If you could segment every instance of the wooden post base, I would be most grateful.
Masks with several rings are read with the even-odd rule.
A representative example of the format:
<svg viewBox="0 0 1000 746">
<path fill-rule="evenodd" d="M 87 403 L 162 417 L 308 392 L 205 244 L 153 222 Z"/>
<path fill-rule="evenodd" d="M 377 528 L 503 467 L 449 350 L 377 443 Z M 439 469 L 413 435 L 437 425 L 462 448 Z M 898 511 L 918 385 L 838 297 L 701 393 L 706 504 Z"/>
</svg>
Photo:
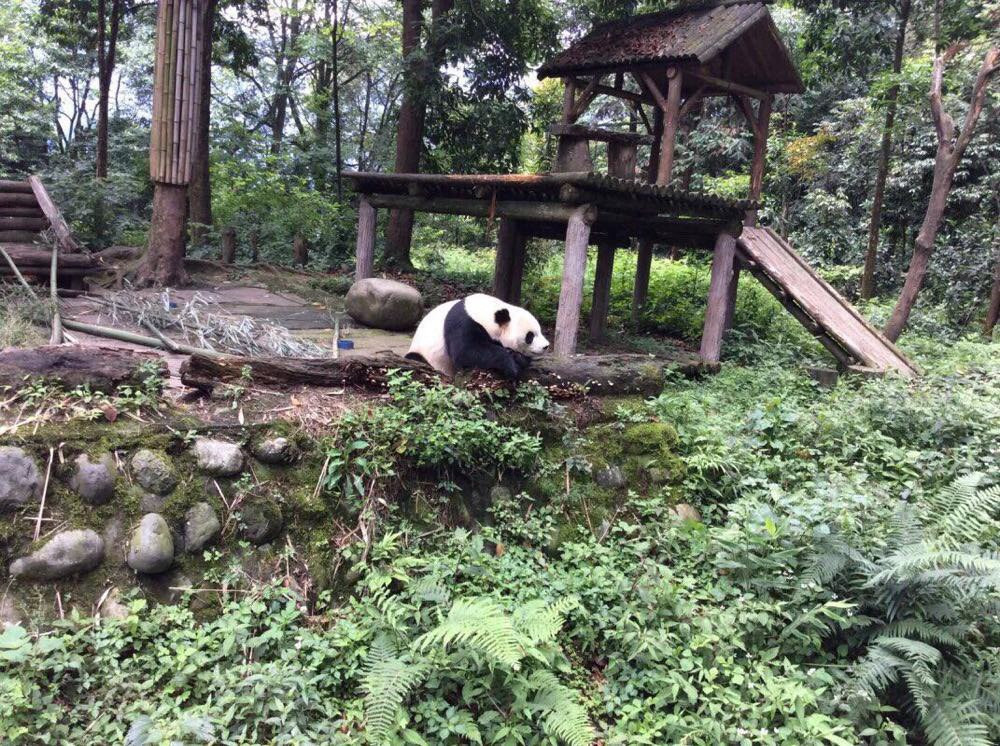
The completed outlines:
<svg viewBox="0 0 1000 746">
<path fill-rule="evenodd" d="M 362 197 L 359 202 L 358 211 L 358 224 L 356 250 L 356 282 L 373 276 L 374 249 L 377 212 L 366 197 Z"/>
<path fill-rule="evenodd" d="M 727 319 L 730 315 L 731 288 L 734 281 L 736 240 L 730 232 L 723 232 L 718 237 L 714 252 L 707 308 L 700 351 L 702 358 L 708 362 L 719 362 L 721 355 L 722 342 L 726 326 Z"/>
<path fill-rule="evenodd" d="M 594 210 L 591 205 L 582 205 L 575 210 L 568 222 L 565 243 L 565 251 L 562 281 L 556 324 L 553 352 L 557 357 L 566 357 L 572 355 L 575 351 L 582 302 L 583 284 L 586 267 L 588 246 Z"/>
<path fill-rule="evenodd" d="M 641 318 L 642 311 L 647 299 L 653 253 L 653 242 L 647 239 L 639 241 L 636 272 L 633 294 L 633 301 L 631 319 L 634 324 L 638 324 Z"/>
<path fill-rule="evenodd" d="M 603 340 L 606 336 L 615 250 L 616 246 L 612 242 L 602 241 L 598 245 L 598 253 L 593 292 L 590 323 L 590 335 L 592 340 Z"/>
</svg>

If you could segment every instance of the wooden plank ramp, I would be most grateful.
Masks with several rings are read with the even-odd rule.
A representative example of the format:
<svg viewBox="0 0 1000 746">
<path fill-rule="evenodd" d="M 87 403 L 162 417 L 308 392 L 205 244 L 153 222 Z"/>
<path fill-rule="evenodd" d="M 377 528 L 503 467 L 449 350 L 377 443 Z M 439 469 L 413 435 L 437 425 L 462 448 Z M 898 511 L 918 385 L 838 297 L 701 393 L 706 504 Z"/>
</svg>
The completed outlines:
<svg viewBox="0 0 1000 746">
<path fill-rule="evenodd" d="M 737 253 L 742 263 L 845 367 L 857 366 L 882 372 L 894 372 L 908 378 L 919 376 L 920 370 L 856 309 L 810 267 L 787 242 L 770 229 L 746 227 L 737 241 Z"/>
</svg>

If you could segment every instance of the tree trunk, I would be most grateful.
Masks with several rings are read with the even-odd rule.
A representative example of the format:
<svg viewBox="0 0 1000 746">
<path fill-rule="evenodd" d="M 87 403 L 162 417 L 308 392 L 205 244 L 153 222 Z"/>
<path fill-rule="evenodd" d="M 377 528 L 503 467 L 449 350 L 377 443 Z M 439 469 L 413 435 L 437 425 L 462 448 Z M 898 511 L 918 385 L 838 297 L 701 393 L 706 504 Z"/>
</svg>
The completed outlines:
<svg viewBox="0 0 1000 746">
<path fill-rule="evenodd" d="M 293 255 L 295 264 L 297 264 L 304 267 L 308 262 L 308 244 L 305 238 L 300 235 L 296 235 L 293 240 Z"/>
<path fill-rule="evenodd" d="M 204 242 L 207 231 L 213 223 L 211 204 L 210 162 L 210 134 L 212 39 L 214 28 L 217 0 L 207 0 L 203 22 L 204 43 L 201 51 L 202 57 L 199 85 L 201 90 L 197 124 L 192 156 L 192 175 L 189 190 L 189 220 L 191 224 L 192 243 L 197 246 Z"/>
<path fill-rule="evenodd" d="M 154 192 L 152 218 L 149 231 L 149 246 L 137 270 L 136 283 L 140 286 L 176 286 L 185 284 L 188 280 L 183 263 L 185 248 L 185 225 L 187 201 L 187 186 L 156 183 Z"/>
<path fill-rule="evenodd" d="M 870 221 L 868 241 L 860 292 L 861 298 L 867 300 L 874 296 L 874 280 L 877 261 L 886 185 L 890 162 L 893 130 L 897 111 L 899 88 L 898 77 L 901 71 L 905 45 L 906 34 L 911 8 L 911 0 L 901 0 L 893 63 L 894 82 L 887 92 L 887 107 L 876 177 Z"/>
<path fill-rule="evenodd" d="M 424 122 L 425 109 L 422 101 L 425 91 L 420 90 L 424 82 L 422 59 L 417 53 L 420 37 L 420 27 L 423 0 L 403 0 L 402 54 L 405 66 L 404 79 L 404 92 L 398 116 L 394 172 L 399 173 L 418 173 Z M 410 252 L 414 216 L 412 210 L 395 209 L 390 211 L 386 234 L 385 261 L 386 266 L 407 269 L 411 268 Z"/>
<path fill-rule="evenodd" d="M 237 240 L 235 228 L 229 226 L 223 230 L 221 238 L 221 246 L 220 261 L 224 264 L 232 264 L 235 262 L 237 250 Z"/>
<path fill-rule="evenodd" d="M 996 244 L 996 262 L 989 306 L 984 324 L 984 333 L 987 337 L 992 336 L 993 331 L 1000 318 L 1000 237 L 998 237 Z"/>
<path fill-rule="evenodd" d="M 938 144 L 931 195 L 920 231 L 915 242 L 914 251 L 902 291 L 885 330 L 885 335 L 893 342 L 897 341 L 907 323 L 920 291 L 943 217 L 956 170 L 974 134 L 984 103 L 988 84 L 1000 68 L 1000 47 L 992 47 L 987 53 L 974 84 L 971 100 L 961 130 L 957 132 L 953 118 L 943 109 L 942 90 L 945 56 L 938 55 L 934 63 L 930 98 L 932 113 L 938 138 Z"/>
<path fill-rule="evenodd" d="M 109 105 L 111 81 L 116 62 L 116 51 L 124 0 L 112 0 L 110 28 L 106 30 L 107 18 L 107 0 L 98 0 L 97 6 L 98 22 L 97 34 L 98 82 L 99 91 L 97 117 L 96 165 L 95 172 L 98 179 L 106 178 L 108 173 L 109 127 Z"/>
<path fill-rule="evenodd" d="M 417 173 L 419 169 L 429 89 L 442 62 L 444 46 L 440 36 L 441 21 L 452 8 L 455 0 L 432 0 L 431 26 L 422 55 L 418 51 L 423 0 L 403 0 L 403 19 L 402 50 L 405 66 L 405 89 L 398 117 L 396 151 L 394 169 L 395 173 Z M 394 209 L 390 213 L 386 231 L 386 246 L 384 261 L 387 266 L 403 269 L 412 269 L 410 254 L 414 216 L 412 210 Z"/>
</svg>

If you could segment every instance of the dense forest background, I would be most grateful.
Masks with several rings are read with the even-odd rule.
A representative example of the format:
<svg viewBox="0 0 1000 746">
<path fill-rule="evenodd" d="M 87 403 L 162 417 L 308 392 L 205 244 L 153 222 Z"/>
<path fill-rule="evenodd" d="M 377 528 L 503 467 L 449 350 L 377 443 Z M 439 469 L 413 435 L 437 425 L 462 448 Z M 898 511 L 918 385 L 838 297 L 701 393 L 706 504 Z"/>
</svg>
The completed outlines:
<svg viewBox="0 0 1000 746">
<path fill-rule="evenodd" d="M 208 143 L 208 172 L 196 176 L 191 192 L 192 252 L 214 251 L 220 231 L 235 226 L 242 252 L 254 244 L 268 261 L 290 261 L 295 236 L 307 239 L 316 268 L 335 268 L 351 258 L 354 225 L 344 170 L 388 171 L 400 166 L 438 172 L 496 172 L 545 170 L 553 151 L 546 127 L 559 117 L 561 83 L 534 79 L 533 67 L 598 21 L 670 5 L 613 0 L 434 1 L 334 0 L 212 0 L 213 30 L 210 109 L 202 116 Z M 965 0 L 800 0 L 777 3 L 772 10 L 809 88 L 804 96 L 778 98 L 772 133 L 763 216 L 849 295 L 860 294 L 866 249 L 877 247 L 871 282 L 863 294 L 890 297 L 899 290 L 929 196 L 937 141 L 927 98 L 935 47 L 952 55 L 945 78 L 945 106 L 960 123 L 986 45 L 997 33 L 1000 3 Z M 2 0 L 0 15 L 0 174 L 45 173 L 80 237 L 93 247 L 144 243 L 152 193 L 147 164 L 156 3 L 127 0 Z M 983 318 L 1000 244 L 1000 90 L 994 86 L 958 174 L 921 305 L 942 310 L 941 320 L 960 327 Z M 733 105 L 720 99 L 692 114 L 681 136 L 677 181 L 693 189 L 743 196 L 752 144 Z M 461 218 L 418 218 L 418 246 L 448 239 L 465 247 L 490 246 L 494 237 Z M 616 101 L 590 113 L 604 125 L 635 126 L 633 113 Z M 885 146 L 886 185 L 877 184 Z M 414 33 L 403 40 L 404 13 Z"/>
</svg>

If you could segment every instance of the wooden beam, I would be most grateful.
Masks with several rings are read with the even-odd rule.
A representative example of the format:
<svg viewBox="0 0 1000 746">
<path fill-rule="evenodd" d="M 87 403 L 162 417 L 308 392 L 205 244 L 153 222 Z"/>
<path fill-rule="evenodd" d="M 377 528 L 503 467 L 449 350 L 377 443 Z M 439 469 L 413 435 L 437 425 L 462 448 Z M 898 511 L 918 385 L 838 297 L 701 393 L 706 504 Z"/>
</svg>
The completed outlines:
<svg viewBox="0 0 1000 746">
<path fill-rule="evenodd" d="M 374 208 L 398 208 L 424 212 L 463 215 L 475 217 L 510 217 L 516 219 L 549 222 L 567 222 L 576 212 L 576 206 L 555 203 L 524 201 L 497 201 L 495 205 L 486 200 L 447 198 L 433 198 L 415 197 L 407 195 L 371 194 L 366 198 Z M 596 219 L 597 208 L 587 205 L 591 223 Z"/>
<path fill-rule="evenodd" d="M 377 214 L 375 209 L 368 198 L 362 196 L 359 201 L 358 210 L 358 225 L 356 249 L 356 282 L 373 276 L 373 261 Z"/>
<path fill-rule="evenodd" d="M 709 293 L 700 351 L 701 357 L 710 362 L 720 362 L 722 345 L 734 272 L 736 245 L 736 239 L 729 232 L 723 232 L 718 235 L 713 258 Z"/>
<path fill-rule="evenodd" d="M 753 98 L 762 100 L 771 96 L 768 92 L 709 75 L 700 71 L 688 69 L 687 75 L 696 80 L 709 86 L 726 92 L 747 95 Z"/>
<path fill-rule="evenodd" d="M 633 91 L 626 90 L 626 89 L 597 84 L 594 89 L 595 95 L 606 95 L 629 101 L 636 103 L 656 103 L 652 98 Z M 586 86 L 585 80 L 580 79 L 573 79 L 577 87 Z"/>
<path fill-rule="evenodd" d="M 597 88 L 600 83 L 600 76 L 594 76 L 589 82 L 577 98 L 573 110 L 573 121 L 576 121 L 586 110 L 595 97 Z"/>
<path fill-rule="evenodd" d="M 655 104 L 660 110 L 665 112 L 667 108 L 667 98 L 660 89 L 658 84 L 648 72 L 640 72 L 637 79 L 640 84 L 651 96 Z"/>
<path fill-rule="evenodd" d="M 707 86 L 702 85 L 693 92 L 684 102 L 679 111 L 679 116 L 682 120 L 687 115 L 695 105 L 703 99 L 707 90 Z"/>
<path fill-rule="evenodd" d="M 575 209 L 567 224 L 562 282 L 556 321 L 555 338 L 553 349 L 554 354 L 559 357 L 568 357 L 575 352 L 582 301 L 583 283 L 587 259 L 587 251 L 592 221 L 588 219 L 588 206 L 584 205 Z"/>
<path fill-rule="evenodd" d="M 615 249 L 614 243 L 603 239 L 598 244 L 598 253 L 593 291 L 590 322 L 590 336 L 592 340 L 603 340 L 606 336 Z"/>
<path fill-rule="evenodd" d="M 39 177 L 35 175 L 30 175 L 28 180 L 35 198 L 50 224 L 51 228 L 55 234 L 63 251 L 72 253 L 79 252 L 79 246 L 72 237 L 70 230 L 57 206 L 51 198 Z"/>
<path fill-rule="evenodd" d="M 679 126 L 679 113 L 683 75 L 679 68 L 670 68 L 667 73 L 668 85 L 668 92 L 664 109 L 664 128 L 660 153 L 660 161 L 656 181 L 657 185 L 667 185 L 671 182 L 675 153 L 676 137 Z"/>
</svg>

